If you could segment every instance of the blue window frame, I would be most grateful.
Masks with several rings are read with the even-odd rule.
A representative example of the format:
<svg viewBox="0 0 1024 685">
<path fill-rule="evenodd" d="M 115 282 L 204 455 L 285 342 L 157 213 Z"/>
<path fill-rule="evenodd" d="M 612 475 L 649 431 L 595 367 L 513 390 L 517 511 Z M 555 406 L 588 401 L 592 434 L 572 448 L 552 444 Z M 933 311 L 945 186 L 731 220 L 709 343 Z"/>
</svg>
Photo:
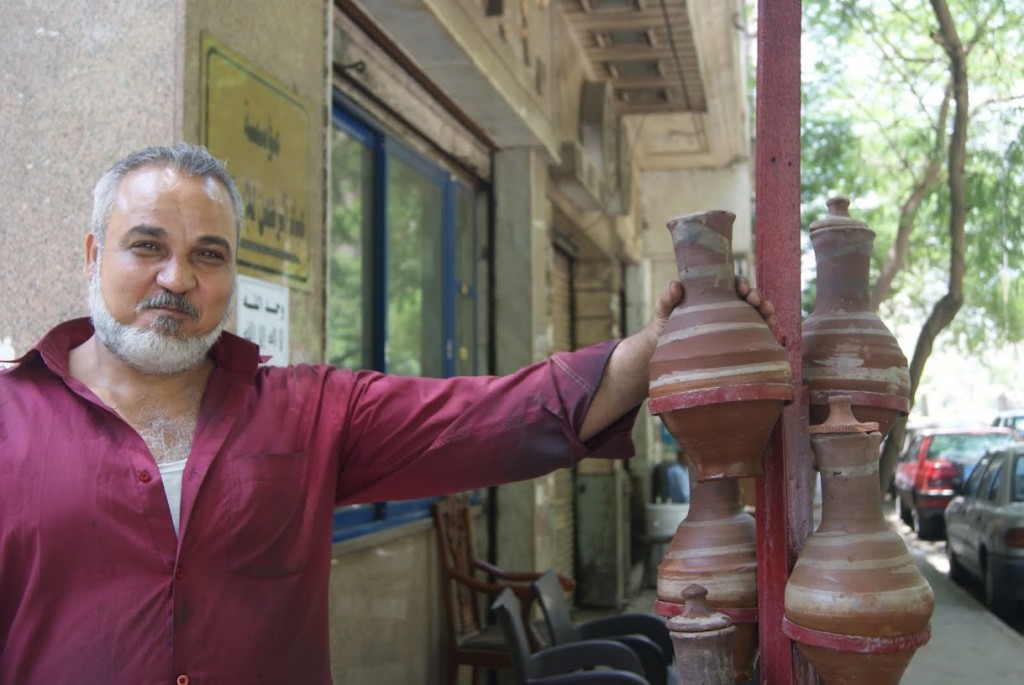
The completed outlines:
<svg viewBox="0 0 1024 685">
<path fill-rule="evenodd" d="M 370 368 L 391 373 L 443 377 L 478 373 L 476 334 L 477 231 L 481 189 L 439 158 L 430 158 L 401 141 L 355 105 L 336 92 L 333 104 L 331 159 L 331 211 L 328 242 L 327 361 L 339 367 Z M 405 502 L 389 502 L 341 507 L 335 513 L 333 539 L 337 542 L 430 516 L 431 498 Z"/>
</svg>

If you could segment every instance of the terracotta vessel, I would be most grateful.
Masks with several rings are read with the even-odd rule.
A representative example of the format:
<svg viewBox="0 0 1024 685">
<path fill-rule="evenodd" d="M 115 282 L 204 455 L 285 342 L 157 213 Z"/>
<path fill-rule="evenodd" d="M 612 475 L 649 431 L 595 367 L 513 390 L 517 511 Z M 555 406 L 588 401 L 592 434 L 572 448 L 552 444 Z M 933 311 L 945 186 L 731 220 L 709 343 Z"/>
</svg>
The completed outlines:
<svg viewBox="0 0 1024 685">
<path fill-rule="evenodd" d="M 832 396 L 830 414 L 825 424 L 810 427 L 812 445 L 822 482 L 822 518 L 818 529 L 807 539 L 786 586 L 784 632 L 793 639 L 827 685 L 897 685 L 916 649 L 927 641 L 929 620 L 934 608 L 934 596 L 900 536 L 885 522 L 878 493 L 878 449 L 882 438 L 875 423 L 859 423 L 850 410 L 850 396 Z"/>
<path fill-rule="evenodd" d="M 729 685 L 734 682 L 733 669 L 733 643 L 735 632 L 730 619 L 725 615 L 715 611 L 707 604 L 707 589 L 693 583 L 685 589 L 682 596 L 685 602 L 685 610 L 680 614 L 668 620 L 667 625 L 674 649 L 676 670 L 679 683 L 699 683 L 703 685 Z"/>
<path fill-rule="evenodd" d="M 658 568 L 656 613 L 667 618 L 681 614 L 685 610 L 684 590 L 695 583 L 706 589 L 708 603 L 718 611 L 729 616 L 736 628 L 734 663 L 736 682 L 742 682 L 752 677 L 758 649 L 757 605 L 757 556 L 754 519 L 744 511 L 740 498 L 740 486 L 737 478 L 691 483 L 689 513 L 680 524 Z"/>
<path fill-rule="evenodd" d="M 870 256 L 875 235 L 865 223 L 849 217 L 849 199 L 838 197 L 828 200 L 828 216 L 810 225 L 810 236 L 817 262 L 817 297 L 814 309 L 802 325 L 802 378 L 810 391 L 810 424 L 820 424 L 828 414 L 828 396 L 837 393 L 852 396 L 855 413 L 861 420 L 878 423 L 883 436 L 887 435 L 895 419 L 909 411 L 910 380 L 907 360 L 893 335 L 870 306 L 869 287 Z"/>
<path fill-rule="evenodd" d="M 650 364 L 650 413 L 660 415 L 666 427 L 691 459 L 691 479 L 698 480 L 753 476 L 762 473 L 761 455 L 785 402 L 792 399 L 791 374 L 785 351 L 776 341 L 760 314 L 737 295 L 731 247 L 732 226 L 735 215 L 724 211 L 710 211 L 678 217 L 669 221 L 680 279 L 684 290 L 683 300 L 669 318 Z"/>
</svg>

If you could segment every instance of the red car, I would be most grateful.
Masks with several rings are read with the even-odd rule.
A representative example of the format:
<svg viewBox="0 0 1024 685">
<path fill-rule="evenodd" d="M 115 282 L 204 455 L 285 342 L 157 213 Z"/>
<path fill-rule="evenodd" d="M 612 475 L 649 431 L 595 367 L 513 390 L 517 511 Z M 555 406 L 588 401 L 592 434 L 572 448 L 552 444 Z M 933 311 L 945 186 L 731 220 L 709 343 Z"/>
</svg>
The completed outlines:
<svg viewBox="0 0 1024 685">
<path fill-rule="evenodd" d="M 1020 442 L 1021 438 L 1007 427 L 986 427 L 973 429 L 922 429 L 914 437 L 900 456 L 894 480 L 896 510 L 900 518 L 914 529 L 920 539 L 936 539 L 942 537 L 944 532 L 943 514 L 947 505 L 969 476 L 975 465 L 989 449 Z"/>
</svg>

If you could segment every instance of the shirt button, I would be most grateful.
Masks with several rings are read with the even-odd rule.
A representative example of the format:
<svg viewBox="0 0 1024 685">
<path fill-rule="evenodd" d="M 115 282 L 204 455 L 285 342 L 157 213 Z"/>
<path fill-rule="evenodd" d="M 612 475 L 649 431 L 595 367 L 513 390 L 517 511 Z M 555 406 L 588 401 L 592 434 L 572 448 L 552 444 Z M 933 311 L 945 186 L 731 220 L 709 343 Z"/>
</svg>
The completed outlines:
<svg viewBox="0 0 1024 685">
<path fill-rule="evenodd" d="M 137 476 L 140 481 L 144 483 L 147 483 L 151 480 L 151 476 L 149 472 L 145 470 L 142 470 L 138 472 Z"/>
<path fill-rule="evenodd" d="M 176 682 L 177 685 L 189 685 L 189 676 L 182 674 L 177 677 Z"/>
<path fill-rule="evenodd" d="M 184 572 L 183 566 L 179 565 L 175 568 L 174 574 L 177 579 L 183 578 Z M 180 676 L 186 679 L 187 684 L 187 676 Z M 180 683 L 180 677 L 179 680 Z"/>
</svg>

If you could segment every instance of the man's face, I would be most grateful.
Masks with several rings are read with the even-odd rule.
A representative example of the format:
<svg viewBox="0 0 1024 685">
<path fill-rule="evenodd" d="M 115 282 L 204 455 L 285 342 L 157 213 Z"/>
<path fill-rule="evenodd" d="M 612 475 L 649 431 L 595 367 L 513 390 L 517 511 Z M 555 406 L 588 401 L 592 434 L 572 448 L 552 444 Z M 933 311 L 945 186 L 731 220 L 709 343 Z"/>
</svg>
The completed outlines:
<svg viewBox="0 0 1024 685">
<path fill-rule="evenodd" d="M 164 166 L 149 166 L 130 173 L 121 181 L 101 247 L 91 233 L 87 239 L 86 269 L 90 276 L 90 305 L 100 340 L 120 358 L 141 370 L 154 373 L 177 373 L 199 364 L 220 333 L 230 313 L 234 290 L 236 235 L 233 210 L 228 192 L 216 180 L 188 176 Z"/>
</svg>

